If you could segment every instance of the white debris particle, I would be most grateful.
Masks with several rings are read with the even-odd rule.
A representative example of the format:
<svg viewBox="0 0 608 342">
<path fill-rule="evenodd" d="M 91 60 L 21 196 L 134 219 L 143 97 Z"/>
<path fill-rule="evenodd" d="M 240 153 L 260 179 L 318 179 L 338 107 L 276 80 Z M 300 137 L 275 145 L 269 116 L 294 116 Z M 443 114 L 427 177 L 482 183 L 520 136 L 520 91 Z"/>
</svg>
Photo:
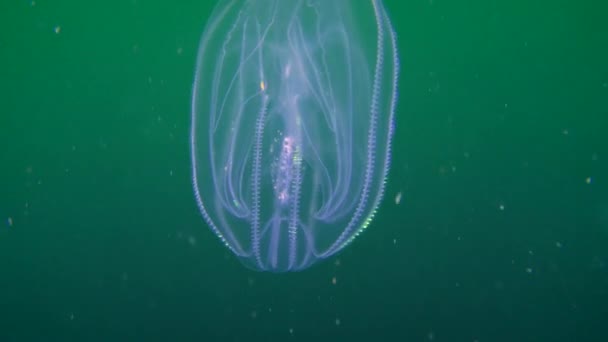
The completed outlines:
<svg viewBox="0 0 608 342">
<path fill-rule="evenodd" d="M 13 226 L 13 221 L 12 217 L 8 217 L 7 222 L 8 226 L 11 227 Z"/>
<path fill-rule="evenodd" d="M 527 267 L 529 268 L 526 268 L 526 272 L 530 274 L 534 271 L 533 270 L 531 267 Z"/>
<path fill-rule="evenodd" d="M 336 326 L 340 326 L 341 322 L 339 318 L 336 318 L 335 322 Z"/>
<path fill-rule="evenodd" d="M 57 34 L 61 33 L 61 26 L 58 25 L 54 27 L 54 33 Z"/>
<path fill-rule="evenodd" d="M 401 201 L 402 196 L 402 192 L 398 192 L 395 197 L 395 204 L 399 205 Z"/>
<path fill-rule="evenodd" d="M 585 181 L 587 183 L 585 184 L 590 184 L 592 183 L 592 179 L 591 177 L 587 177 Z"/>
<path fill-rule="evenodd" d="M 500 211 L 504 211 L 505 209 L 505 208 L 504 204 L 500 203 L 502 204 L 499 204 L 499 209 Z"/>
<path fill-rule="evenodd" d="M 557 248 L 562 248 L 562 243 L 558 241 L 555 243 L 555 244 Z"/>
</svg>

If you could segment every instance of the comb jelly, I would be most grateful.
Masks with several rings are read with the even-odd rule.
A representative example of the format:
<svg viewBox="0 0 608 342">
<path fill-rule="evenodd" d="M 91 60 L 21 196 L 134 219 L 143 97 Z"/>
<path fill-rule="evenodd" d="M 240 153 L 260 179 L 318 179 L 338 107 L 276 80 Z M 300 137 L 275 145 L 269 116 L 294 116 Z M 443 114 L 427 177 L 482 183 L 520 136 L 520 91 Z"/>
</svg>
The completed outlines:
<svg viewBox="0 0 608 342">
<path fill-rule="evenodd" d="M 190 141 L 192 177 L 196 203 L 207 225 L 246 266 L 255 270 L 277 272 L 302 270 L 339 252 L 369 225 L 383 196 L 385 182 L 389 169 L 391 140 L 393 135 L 399 65 L 395 33 L 381 0 L 220 0 L 207 23 L 201 38 L 197 57 L 192 96 Z"/>
</svg>

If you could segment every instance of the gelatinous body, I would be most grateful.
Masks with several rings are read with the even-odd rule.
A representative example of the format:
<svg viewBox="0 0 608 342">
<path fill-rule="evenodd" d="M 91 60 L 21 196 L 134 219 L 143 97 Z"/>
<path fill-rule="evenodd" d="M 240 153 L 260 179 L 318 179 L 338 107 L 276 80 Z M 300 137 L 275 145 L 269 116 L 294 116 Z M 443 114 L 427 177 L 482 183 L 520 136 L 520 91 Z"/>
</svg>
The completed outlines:
<svg viewBox="0 0 608 342">
<path fill-rule="evenodd" d="M 205 29 L 200 43 L 193 87 L 191 141 L 192 174 L 196 201 L 207 224 L 245 265 L 254 269 L 278 272 L 301 270 L 338 252 L 368 226 L 382 198 L 389 165 L 397 91 L 398 59 L 395 34 L 381 0 L 224 0 L 219 3 Z"/>
</svg>

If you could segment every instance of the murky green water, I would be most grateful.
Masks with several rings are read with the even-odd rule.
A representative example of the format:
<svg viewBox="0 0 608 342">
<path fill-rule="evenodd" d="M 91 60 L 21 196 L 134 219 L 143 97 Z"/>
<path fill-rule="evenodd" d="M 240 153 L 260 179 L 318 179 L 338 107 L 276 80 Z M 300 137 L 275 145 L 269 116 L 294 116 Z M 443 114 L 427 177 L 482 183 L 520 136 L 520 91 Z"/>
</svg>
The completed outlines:
<svg viewBox="0 0 608 342">
<path fill-rule="evenodd" d="M 0 341 L 168 341 L 310 341 L 402 340 L 416 341 L 604 341 L 608 297 L 608 143 L 608 57 L 606 8 L 587 2 L 467 1 L 384 1 L 397 30 L 402 69 L 393 160 L 385 200 L 365 235 L 336 257 L 297 274 L 280 275 L 257 273 L 243 268 L 202 222 L 191 191 L 188 142 L 191 87 L 198 42 L 214 2 L 100 1 L 5 1 L 0 10 Z"/>
</svg>

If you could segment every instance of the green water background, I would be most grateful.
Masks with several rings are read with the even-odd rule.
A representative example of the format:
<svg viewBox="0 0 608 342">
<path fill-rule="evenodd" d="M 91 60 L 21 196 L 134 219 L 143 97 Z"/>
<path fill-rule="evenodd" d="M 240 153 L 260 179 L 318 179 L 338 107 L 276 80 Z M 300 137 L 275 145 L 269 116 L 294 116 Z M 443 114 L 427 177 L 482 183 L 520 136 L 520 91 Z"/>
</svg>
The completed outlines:
<svg viewBox="0 0 608 342">
<path fill-rule="evenodd" d="M 608 6 L 599 1 L 396 1 L 385 2 L 398 34 L 402 69 L 393 162 L 385 200 L 370 228 L 339 256 L 301 273 L 282 275 L 258 273 L 245 269 L 204 225 L 193 200 L 189 175 L 188 136 L 190 93 L 198 40 L 213 6 L 213 1 L 36 1 L 3 1 L 0 5 L 0 341 L 605 341 L 608 337 L 608 138 Z"/>
</svg>

